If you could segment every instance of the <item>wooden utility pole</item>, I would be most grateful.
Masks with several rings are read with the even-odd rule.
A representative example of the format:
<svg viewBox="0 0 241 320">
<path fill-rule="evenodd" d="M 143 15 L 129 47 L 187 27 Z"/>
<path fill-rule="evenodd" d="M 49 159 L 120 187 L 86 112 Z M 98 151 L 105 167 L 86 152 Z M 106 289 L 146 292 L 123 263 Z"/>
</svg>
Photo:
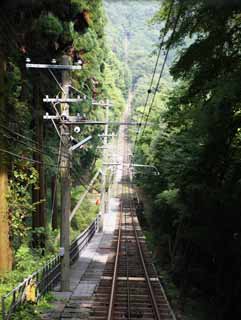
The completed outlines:
<svg viewBox="0 0 241 320">
<path fill-rule="evenodd" d="M 52 230 L 56 230 L 58 227 L 58 204 L 57 197 L 58 179 L 58 174 L 57 174 L 51 177 L 51 190 L 52 214 Z"/>
<path fill-rule="evenodd" d="M 55 118 L 56 116 L 60 124 L 60 133 L 54 121 L 56 119 L 51 119 L 57 132 L 60 137 L 61 143 L 60 175 L 61 179 L 61 212 L 60 235 L 60 245 L 61 267 L 61 290 L 66 292 L 70 290 L 70 246 L 70 225 L 69 221 L 71 206 L 71 179 L 70 174 L 72 150 L 74 150 L 79 146 L 90 138 L 86 139 L 75 146 L 71 147 L 70 130 L 66 122 L 69 118 L 69 103 L 83 101 L 79 98 L 75 99 L 69 99 L 69 91 L 71 79 L 70 76 L 70 72 L 76 70 L 82 70 L 81 61 L 79 61 L 77 65 L 70 65 L 71 59 L 66 54 L 62 58 L 62 64 L 57 64 L 54 62 L 51 64 L 39 64 L 31 63 L 30 57 L 26 59 L 26 69 L 48 69 L 62 91 L 62 95 L 61 100 L 57 97 L 49 100 L 48 95 L 42 102 L 60 103 L 61 107 L 60 114 L 57 110 Z M 51 70 L 62 70 L 62 87 L 58 82 L 56 78 Z M 44 116 L 44 120 L 49 118 Z"/>
<path fill-rule="evenodd" d="M 109 102 L 107 101 L 105 108 L 106 113 L 105 116 L 105 123 L 106 121 L 104 133 L 103 157 L 102 176 L 101 198 L 101 209 L 100 214 L 99 231 L 100 233 L 103 229 L 103 222 L 104 216 L 106 209 L 106 169 L 107 169 L 105 164 L 106 162 L 107 152 L 106 147 L 107 149 L 108 139 L 108 135 L 109 123 L 108 125 L 109 119 Z"/>
<path fill-rule="evenodd" d="M 71 186 L 70 169 L 70 162 L 71 154 L 69 150 L 70 144 L 70 131 L 69 127 L 62 123 L 60 128 L 62 144 L 61 149 L 60 174 L 61 180 L 61 214 L 60 237 L 60 244 L 62 256 L 61 261 L 61 291 L 70 291 L 70 255 L 69 257 L 70 249 L 70 226 L 69 219 L 71 208 L 71 195 L 70 190 Z M 69 96 L 70 74 L 66 69 L 62 73 L 62 85 L 63 89 L 62 98 L 66 100 Z M 69 115 L 69 105 L 66 103 L 61 103 L 61 117 L 64 121 Z M 63 65 L 70 65 L 70 58 L 64 55 L 62 61 Z"/>
</svg>

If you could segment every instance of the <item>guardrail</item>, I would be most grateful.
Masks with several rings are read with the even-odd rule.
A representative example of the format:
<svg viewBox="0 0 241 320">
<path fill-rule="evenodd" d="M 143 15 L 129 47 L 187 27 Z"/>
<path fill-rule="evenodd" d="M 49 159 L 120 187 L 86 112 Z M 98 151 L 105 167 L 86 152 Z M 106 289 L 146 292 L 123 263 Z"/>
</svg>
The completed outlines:
<svg viewBox="0 0 241 320">
<path fill-rule="evenodd" d="M 42 267 L 27 278 L 11 291 L 5 295 L 1 298 L 2 314 L 2 319 L 7 320 L 11 319 L 11 316 L 18 306 L 26 302 L 26 292 L 30 285 L 34 283 L 34 285 L 36 292 L 36 300 L 39 300 L 45 293 L 51 289 L 56 285 L 60 278 L 60 263 L 61 259 L 60 255 L 57 255 Z M 80 253 L 92 238 L 98 228 L 99 215 L 72 243 L 70 249 L 70 260 L 72 265 L 78 258 Z"/>
</svg>

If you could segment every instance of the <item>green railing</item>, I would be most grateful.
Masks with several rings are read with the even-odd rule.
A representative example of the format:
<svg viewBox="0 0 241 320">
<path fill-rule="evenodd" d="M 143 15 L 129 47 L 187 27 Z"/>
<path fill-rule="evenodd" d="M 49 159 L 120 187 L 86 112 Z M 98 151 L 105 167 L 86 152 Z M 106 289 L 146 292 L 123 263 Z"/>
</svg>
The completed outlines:
<svg viewBox="0 0 241 320">
<path fill-rule="evenodd" d="M 45 293 L 54 288 L 60 279 L 60 264 L 61 258 L 59 254 L 49 261 L 41 268 L 35 272 L 27 278 L 11 291 L 5 295 L 1 298 L 2 314 L 2 319 L 7 320 L 11 319 L 11 316 L 19 306 L 26 302 L 26 292 L 28 287 L 33 283 L 35 284 L 36 296 L 36 300 L 39 300 Z M 83 231 L 72 243 L 70 249 L 70 260 L 72 265 L 78 258 L 80 253 L 92 238 L 96 231 L 98 227 L 99 215 L 86 230 Z"/>
</svg>

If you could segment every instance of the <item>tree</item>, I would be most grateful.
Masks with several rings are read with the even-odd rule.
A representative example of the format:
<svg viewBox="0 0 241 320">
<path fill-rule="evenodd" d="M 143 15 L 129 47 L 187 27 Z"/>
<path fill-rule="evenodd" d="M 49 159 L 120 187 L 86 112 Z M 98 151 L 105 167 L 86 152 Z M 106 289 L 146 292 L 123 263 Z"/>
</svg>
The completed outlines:
<svg viewBox="0 0 241 320">
<path fill-rule="evenodd" d="M 170 69 L 171 74 L 178 82 L 165 105 L 165 109 L 161 108 L 161 95 L 157 95 L 156 105 L 160 114 L 161 129 L 147 130 L 140 144 L 138 156 L 157 165 L 161 173 L 161 179 L 155 183 L 157 189 L 153 188 L 153 179 L 143 181 L 147 187 L 152 185 L 152 194 L 155 201 L 155 211 L 152 216 L 152 223 L 155 230 L 157 246 L 169 246 L 171 250 L 164 250 L 162 257 L 172 270 L 173 277 L 181 289 L 184 298 L 193 286 L 203 295 L 207 296 L 214 301 L 213 309 L 217 319 L 226 319 L 231 312 L 240 318 L 241 312 L 237 299 L 241 291 L 239 270 L 241 265 L 239 250 L 241 243 L 237 226 L 241 223 L 239 206 L 240 192 L 240 98 L 241 94 L 237 84 L 241 82 L 240 73 L 240 22 L 241 4 L 237 1 L 187 1 L 175 1 L 166 39 L 166 49 L 170 47 L 176 51 L 176 58 Z M 166 20 L 171 1 L 166 0 L 154 20 L 160 23 Z M 171 37 L 177 15 L 180 15 L 175 34 Z M 224 292 L 230 292 L 227 296 Z"/>
<path fill-rule="evenodd" d="M 1 156 L 0 161 L 0 231 L 0 274 L 12 270 L 12 253 L 10 240 L 10 236 L 9 217 L 7 200 L 8 186 L 8 166 L 6 154 Z M 0 114 L 1 112 L 0 118 L 1 124 L 6 123 L 6 112 L 7 114 L 6 105 L 6 73 L 7 63 L 6 52 L 3 46 L 3 40 L 0 43 Z M 6 141 L 1 134 L 0 141 L 0 147 L 4 149 L 6 148 Z"/>
</svg>

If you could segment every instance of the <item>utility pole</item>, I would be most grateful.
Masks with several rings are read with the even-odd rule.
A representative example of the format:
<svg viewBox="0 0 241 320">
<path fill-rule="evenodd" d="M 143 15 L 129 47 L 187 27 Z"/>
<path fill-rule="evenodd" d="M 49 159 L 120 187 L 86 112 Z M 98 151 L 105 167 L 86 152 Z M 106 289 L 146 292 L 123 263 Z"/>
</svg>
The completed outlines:
<svg viewBox="0 0 241 320">
<path fill-rule="evenodd" d="M 70 226 L 69 219 L 71 208 L 71 195 L 70 191 L 71 187 L 70 168 L 71 154 L 73 153 L 69 151 L 70 143 L 70 127 L 62 123 L 60 127 L 61 141 L 62 145 L 61 146 L 60 174 L 61 180 L 61 214 L 60 237 L 60 246 L 62 254 L 61 261 L 61 291 L 70 291 L 70 258 L 69 254 L 70 248 Z M 63 90 L 62 95 L 62 99 L 68 99 L 69 95 L 70 75 L 69 70 L 62 70 L 62 86 Z M 68 103 L 61 103 L 61 118 L 69 118 L 69 107 Z M 65 55 L 62 59 L 62 65 L 70 65 L 70 58 Z"/>
<path fill-rule="evenodd" d="M 70 177 L 72 151 L 71 146 L 70 127 L 65 123 L 69 118 L 69 103 L 74 102 L 79 102 L 83 100 L 79 97 L 76 99 L 69 99 L 69 91 L 71 79 L 70 76 L 70 72 L 76 70 L 82 70 L 81 61 L 78 61 L 78 65 L 71 65 L 71 59 L 66 54 L 62 58 L 62 64 L 60 65 L 54 64 L 57 62 L 53 60 L 52 64 L 37 64 L 31 63 L 29 58 L 26 59 L 26 67 L 29 69 L 47 69 L 51 74 L 63 93 L 61 99 L 57 98 L 52 98 L 46 97 L 42 102 L 51 102 L 56 112 L 56 116 L 60 124 L 60 133 L 56 125 L 55 119 L 51 119 L 60 138 L 61 142 L 60 174 L 61 180 L 61 212 L 60 235 L 60 245 L 61 267 L 61 291 L 70 291 L 70 227 L 69 219 L 71 207 L 71 175 Z M 51 70 L 56 70 L 61 71 L 62 77 L 62 86 L 61 86 Z M 55 106 L 60 103 L 60 114 Z"/>
<path fill-rule="evenodd" d="M 107 150 L 109 125 L 109 108 L 111 105 L 110 106 L 108 99 L 107 101 L 104 107 L 105 107 L 105 126 L 103 138 L 104 138 L 103 151 L 103 158 L 102 173 L 102 177 L 101 196 L 101 207 L 100 214 L 99 231 L 100 233 L 103 229 L 103 223 L 104 215 L 106 211 L 107 204 L 106 203 L 106 176 L 107 168 L 105 164 L 105 163 L 107 160 Z"/>
</svg>

